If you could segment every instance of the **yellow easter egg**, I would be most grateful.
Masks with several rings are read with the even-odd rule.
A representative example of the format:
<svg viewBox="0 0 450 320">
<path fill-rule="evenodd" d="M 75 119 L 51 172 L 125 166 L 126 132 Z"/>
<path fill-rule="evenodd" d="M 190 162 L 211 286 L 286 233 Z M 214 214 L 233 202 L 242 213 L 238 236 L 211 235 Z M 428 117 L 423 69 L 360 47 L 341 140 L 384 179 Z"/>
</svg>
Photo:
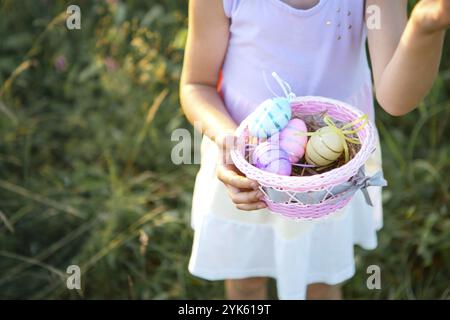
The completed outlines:
<svg viewBox="0 0 450 320">
<path fill-rule="evenodd" d="M 327 126 L 319 129 L 316 134 L 311 137 L 308 141 L 305 154 L 305 158 L 308 163 L 313 165 L 320 166 L 325 166 L 330 164 L 337 160 L 342 154 L 344 150 L 344 146 L 343 144 L 342 137 L 331 128 Z"/>
</svg>

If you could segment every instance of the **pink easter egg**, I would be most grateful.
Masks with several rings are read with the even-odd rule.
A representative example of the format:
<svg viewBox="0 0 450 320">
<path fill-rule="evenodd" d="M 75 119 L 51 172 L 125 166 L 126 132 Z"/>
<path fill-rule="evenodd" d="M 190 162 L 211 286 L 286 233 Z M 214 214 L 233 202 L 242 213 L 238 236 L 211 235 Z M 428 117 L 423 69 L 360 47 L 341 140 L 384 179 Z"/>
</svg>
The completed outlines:
<svg viewBox="0 0 450 320">
<path fill-rule="evenodd" d="M 254 151 L 253 156 L 253 163 L 256 167 L 265 171 L 281 175 L 285 175 L 289 176 L 291 174 L 292 168 L 289 158 L 289 156 L 284 150 L 280 149 L 279 145 L 269 142 L 264 142 L 257 146 Z"/>
<path fill-rule="evenodd" d="M 278 135 L 271 138 L 274 143 L 278 138 L 278 141 L 280 148 L 287 152 L 291 163 L 295 163 L 299 161 L 303 156 L 305 152 L 307 141 L 307 136 L 301 133 L 307 133 L 307 128 L 305 123 L 300 119 L 296 118 L 291 120 L 290 120 L 288 124 Z"/>
</svg>

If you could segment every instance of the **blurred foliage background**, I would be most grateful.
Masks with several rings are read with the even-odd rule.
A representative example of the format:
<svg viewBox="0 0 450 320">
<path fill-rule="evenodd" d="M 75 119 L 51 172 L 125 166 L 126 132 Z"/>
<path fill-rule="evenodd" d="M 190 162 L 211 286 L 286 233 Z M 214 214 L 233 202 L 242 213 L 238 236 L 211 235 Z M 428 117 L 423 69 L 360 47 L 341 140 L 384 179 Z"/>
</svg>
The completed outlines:
<svg viewBox="0 0 450 320">
<path fill-rule="evenodd" d="M 69 31 L 65 24 L 67 1 L 49 0 L 24 1 L 0 0 L 0 298 L 73 298 L 160 299 L 183 298 L 223 298 L 223 284 L 195 279 L 187 271 L 193 233 L 189 226 L 191 193 L 198 165 L 176 166 L 168 161 L 173 144 L 170 140 L 172 130 L 182 127 L 192 129 L 181 113 L 178 98 L 178 86 L 187 26 L 187 1 L 165 0 L 140 1 L 136 0 L 76 1 L 82 11 L 82 29 Z M 382 140 L 385 174 L 390 184 L 384 193 L 385 227 L 379 234 L 379 246 L 375 251 L 367 252 L 356 248 L 358 274 L 343 287 L 347 298 L 388 299 L 450 298 L 450 218 L 449 214 L 450 128 L 450 39 L 448 35 L 440 75 L 431 93 L 417 110 L 402 118 L 390 117 L 378 107 L 377 122 Z M 380 265 L 382 272 L 382 290 L 369 291 L 366 287 L 366 267 L 371 264 Z M 66 289 L 66 268 L 73 263 L 82 268 L 82 291 Z M 270 293 L 275 297 L 273 280 Z"/>
</svg>

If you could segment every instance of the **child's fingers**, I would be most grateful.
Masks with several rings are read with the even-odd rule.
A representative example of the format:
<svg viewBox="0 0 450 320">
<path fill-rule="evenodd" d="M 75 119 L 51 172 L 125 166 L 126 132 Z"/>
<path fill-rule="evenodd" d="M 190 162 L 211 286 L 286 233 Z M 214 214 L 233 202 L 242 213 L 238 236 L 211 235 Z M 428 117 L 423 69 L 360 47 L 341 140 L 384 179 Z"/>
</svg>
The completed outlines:
<svg viewBox="0 0 450 320">
<path fill-rule="evenodd" d="M 237 208 L 241 210 L 248 211 L 259 210 L 267 207 L 265 203 L 263 202 L 257 202 L 259 203 L 245 204 L 240 204 L 236 205 Z"/>
<path fill-rule="evenodd" d="M 230 197 L 235 204 L 253 204 L 259 202 L 263 196 L 262 192 L 258 190 L 248 191 L 243 191 L 232 186 L 228 185 L 227 184 L 228 192 L 228 193 Z"/>
<path fill-rule="evenodd" d="M 232 186 L 227 185 L 228 192 L 232 200 L 236 205 L 238 209 L 246 211 L 251 211 L 266 208 L 266 204 L 264 202 L 260 201 L 262 193 L 259 191 L 244 192 Z"/>
<path fill-rule="evenodd" d="M 224 184 L 232 186 L 239 189 L 258 189 L 258 183 L 238 174 L 236 171 L 232 170 L 230 166 L 219 166 L 217 170 L 217 175 L 218 179 L 224 183 Z"/>
</svg>

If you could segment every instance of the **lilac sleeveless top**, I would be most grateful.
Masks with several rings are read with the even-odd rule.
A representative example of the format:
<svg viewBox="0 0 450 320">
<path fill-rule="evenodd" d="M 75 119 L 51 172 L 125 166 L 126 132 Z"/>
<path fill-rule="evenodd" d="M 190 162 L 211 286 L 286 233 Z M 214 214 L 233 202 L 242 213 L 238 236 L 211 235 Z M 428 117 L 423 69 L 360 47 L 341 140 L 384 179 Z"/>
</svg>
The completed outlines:
<svg viewBox="0 0 450 320">
<path fill-rule="evenodd" d="M 368 65 L 365 46 L 366 40 L 366 32 L 364 20 L 364 0 L 322 0 L 315 6 L 308 10 L 295 9 L 281 0 L 223 0 L 225 12 L 230 19 L 230 39 L 222 70 L 223 77 L 220 91 L 229 112 L 238 124 L 264 100 L 273 96 L 268 86 L 279 95 L 283 95 L 282 90 L 270 74 L 275 71 L 284 80 L 288 82 L 297 96 L 317 95 L 340 100 L 359 108 L 373 119 L 374 113 L 371 74 Z"/>
</svg>

